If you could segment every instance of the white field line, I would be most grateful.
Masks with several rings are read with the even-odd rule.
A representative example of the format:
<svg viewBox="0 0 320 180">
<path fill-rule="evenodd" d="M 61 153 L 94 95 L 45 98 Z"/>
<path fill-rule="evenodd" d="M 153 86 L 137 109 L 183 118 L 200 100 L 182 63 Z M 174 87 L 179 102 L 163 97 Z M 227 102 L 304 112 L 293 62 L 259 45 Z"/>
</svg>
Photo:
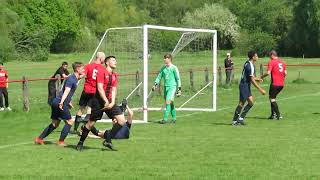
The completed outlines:
<svg viewBox="0 0 320 180">
<path fill-rule="evenodd" d="M 314 96 L 318 96 L 320 95 L 320 91 L 319 93 L 315 93 L 300 95 L 292 96 L 284 98 L 279 99 L 276 101 L 281 101 L 295 99 L 303 97 Z M 0 150 L 12 147 L 24 145 L 31 144 L 34 142 L 32 141 L 31 140 L 27 142 L 23 142 L 14 144 L 2 145 L 0 146 Z M 204 113 L 202 112 L 193 112 L 195 113 L 190 113 L 183 115 L 177 117 L 186 117 L 201 113 Z M 237 105 L 233 106 L 231 108 L 231 106 L 218 109 L 217 111 L 220 111 L 233 108 Z M 264 101 L 266 102 L 254 103 L 257 104 L 262 104 L 269 103 L 269 101 Z M 72 135 L 70 136 L 67 137 L 70 138 L 79 137 L 76 135 Z M 52 141 L 55 139 L 48 139 L 48 141 Z M 159 120 L 161 120 L 160 118 Z"/>
</svg>

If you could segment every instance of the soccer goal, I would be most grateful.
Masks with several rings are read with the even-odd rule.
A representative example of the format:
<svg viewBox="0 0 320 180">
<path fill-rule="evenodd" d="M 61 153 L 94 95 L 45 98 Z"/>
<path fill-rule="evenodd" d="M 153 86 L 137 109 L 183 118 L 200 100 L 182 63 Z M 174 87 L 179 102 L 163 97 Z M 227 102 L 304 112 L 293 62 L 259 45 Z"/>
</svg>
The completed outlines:
<svg viewBox="0 0 320 180">
<path fill-rule="evenodd" d="M 117 59 L 117 67 L 116 71 L 119 75 L 117 102 L 120 103 L 125 97 L 128 101 L 128 105 L 135 113 L 134 115 L 136 122 L 147 122 L 150 120 L 157 120 L 152 117 L 151 111 L 160 111 L 164 109 L 163 88 L 163 81 L 156 91 L 150 91 L 156 77 L 159 71 L 164 64 L 163 57 L 167 52 L 173 54 L 173 64 L 177 66 L 180 72 L 182 87 L 182 96 L 176 97 L 174 102 L 178 111 L 216 111 L 217 104 L 216 93 L 217 45 L 217 30 L 169 27 L 150 25 L 143 25 L 145 26 L 112 28 L 106 30 L 91 59 L 95 56 L 96 52 L 102 51 L 107 55 L 114 55 Z"/>
</svg>

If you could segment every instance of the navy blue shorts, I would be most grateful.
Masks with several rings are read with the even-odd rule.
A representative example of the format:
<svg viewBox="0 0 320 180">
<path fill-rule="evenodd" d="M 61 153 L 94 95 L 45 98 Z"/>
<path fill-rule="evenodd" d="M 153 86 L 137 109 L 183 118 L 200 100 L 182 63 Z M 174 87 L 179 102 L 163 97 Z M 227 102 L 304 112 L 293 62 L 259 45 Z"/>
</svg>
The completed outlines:
<svg viewBox="0 0 320 180">
<path fill-rule="evenodd" d="M 66 105 L 65 104 L 62 111 L 59 107 L 59 102 L 61 101 L 55 98 L 52 103 L 51 108 L 51 119 L 58 120 L 70 120 L 72 118 L 70 113 L 69 109 L 70 108 Z"/>
<path fill-rule="evenodd" d="M 240 95 L 240 101 L 243 102 L 247 101 L 247 100 L 251 95 L 252 97 L 251 88 L 250 84 L 244 84 L 240 83 L 239 87 Z"/>
<path fill-rule="evenodd" d="M 131 126 L 128 122 L 126 122 L 123 127 L 119 130 L 114 138 L 115 139 L 129 139 L 130 134 L 130 130 Z"/>
</svg>

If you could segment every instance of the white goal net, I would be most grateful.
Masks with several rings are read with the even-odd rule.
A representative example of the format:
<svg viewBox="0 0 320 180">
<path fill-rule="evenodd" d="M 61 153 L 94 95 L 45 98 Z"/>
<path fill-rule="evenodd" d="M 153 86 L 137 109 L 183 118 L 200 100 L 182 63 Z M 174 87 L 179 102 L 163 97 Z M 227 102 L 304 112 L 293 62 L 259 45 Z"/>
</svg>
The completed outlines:
<svg viewBox="0 0 320 180">
<path fill-rule="evenodd" d="M 135 111 L 134 119 L 138 122 L 147 122 L 150 116 L 148 112 L 155 110 L 163 110 L 164 106 L 163 89 L 163 80 L 158 89 L 152 93 L 150 91 L 156 77 L 163 64 L 163 56 L 168 53 L 173 54 L 173 64 L 177 66 L 180 72 L 182 88 L 182 96 L 176 97 L 174 103 L 178 111 L 216 111 L 216 72 L 217 50 L 217 35 L 215 30 L 199 29 L 179 28 L 149 25 L 144 26 L 134 27 L 112 28 L 106 31 L 98 46 L 93 54 L 93 58 L 97 51 L 105 52 L 106 55 L 114 55 L 117 59 L 117 67 L 116 71 L 119 75 L 117 102 L 120 103 L 122 99 L 127 98 L 129 107 Z"/>
</svg>

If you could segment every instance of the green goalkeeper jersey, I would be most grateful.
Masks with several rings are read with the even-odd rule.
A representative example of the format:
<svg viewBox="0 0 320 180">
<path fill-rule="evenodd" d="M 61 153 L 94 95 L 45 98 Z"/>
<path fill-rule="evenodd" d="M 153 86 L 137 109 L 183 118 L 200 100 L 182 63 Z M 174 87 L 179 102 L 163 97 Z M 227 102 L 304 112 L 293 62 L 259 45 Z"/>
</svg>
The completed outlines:
<svg viewBox="0 0 320 180">
<path fill-rule="evenodd" d="M 177 67 L 174 65 L 172 64 L 169 66 L 164 65 L 161 69 L 155 81 L 156 84 L 159 84 L 161 79 L 164 78 L 164 86 L 169 87 L 175 86 L 180 87 L 181 87 L 181 83 L 179 71 Z"/>
</svg>

